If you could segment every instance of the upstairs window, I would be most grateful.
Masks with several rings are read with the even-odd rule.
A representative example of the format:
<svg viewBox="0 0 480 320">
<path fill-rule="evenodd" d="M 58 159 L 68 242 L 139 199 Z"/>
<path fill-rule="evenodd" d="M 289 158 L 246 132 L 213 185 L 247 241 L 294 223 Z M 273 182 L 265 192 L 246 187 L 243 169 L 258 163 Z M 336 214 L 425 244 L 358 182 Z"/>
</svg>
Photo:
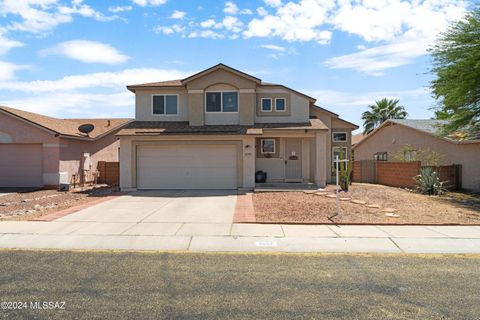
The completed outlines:
<svg viewBox="0 0 480 320">
<path fill-rule="evenodd" d="M 271 112 L 272 110 L 272 99 L 270 98 L 262 98 L 261 101 L 261 108 L 262 112 Z"/>
<path fill-rule="evenodd" d="M 174 95 L 154 95 L 152 98 L 152 111 L 153 115 L 177 115 L 178 113 L 178 96 Z"/>
<path fill-rule="evenodd" d="M 343 132 L 336 132 L 332 133 L 332 141 L 335 142 L 346 142 L 347 140 L 347 133 Z"/>
<path fill-rule="evenodd" d="M 206 112 L 238 112 L 238 92 L 206 92 Z"/>
<path fill-rule="evenodd" d="M 286 99 L 284 98 L 276 98 L 275 101 L 275 111 L 282 112 L 286 111 Z"/>
</svg>

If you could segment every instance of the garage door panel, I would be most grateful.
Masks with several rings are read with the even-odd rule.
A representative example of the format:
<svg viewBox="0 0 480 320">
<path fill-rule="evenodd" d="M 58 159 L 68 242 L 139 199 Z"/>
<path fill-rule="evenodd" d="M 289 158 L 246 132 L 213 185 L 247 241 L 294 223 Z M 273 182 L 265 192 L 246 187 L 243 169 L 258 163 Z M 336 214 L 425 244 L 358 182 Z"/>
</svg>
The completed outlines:
<svg viewBox="0 0 480 320">
<path fill-rule="evenodd" d="M 137 187 L 140 189 L 233 189 L 237 188 L 237 158 L 236 147 L 232 145 L 173 145 L 169 146 L 139 146 L 137 149 Z"/>
<path fill-rule="evenodd" d="M 0 187 L 35 187 L 42 186 L 42 146 L 39 144 L 0 144 Z"/>
</svg>

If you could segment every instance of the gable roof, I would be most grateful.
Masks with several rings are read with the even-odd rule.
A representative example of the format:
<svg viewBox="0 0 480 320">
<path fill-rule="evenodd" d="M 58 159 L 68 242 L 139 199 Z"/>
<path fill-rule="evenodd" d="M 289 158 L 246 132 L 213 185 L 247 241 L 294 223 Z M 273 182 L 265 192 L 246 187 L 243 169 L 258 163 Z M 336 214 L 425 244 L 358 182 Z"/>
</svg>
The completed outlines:
<svg viewBox="0 0 480 320">
<path fill-rule="evenodd" d="M 261 79 L 255 77 L 246 73 L 226 65 L 222 63 L 220 63 L 216 65 L 204 70 L 197 73 L 186 78 L 182 79 L 182 84 L 187 84 L 187 83 L 204 75 L 215 71 L 219 69 L 227 70 L 228 71 L 253 81 L 257 83 L 261 83 Z"/>
<path fill-rule="evenodd" d="M 127 86 L 127 89 L 132 92 L 135 92 L 135 89 L 148 88 L 171 87 L 184 87 L 187 83 L 204 75 L 215 71 L 219 69 L 223 69 L 255 82 L 260 86 L 271 87 L 281 87 L 306 98 L 312 102 L 316 102 L 316 99 L 305 94 L 280 84 L 271 83 L 263 82 L 262 80 L 251 75 L 226 65 L 222 63 L 216 65 L 183 79 L 179 79 L 163 81 L 147 83 L 130 85 Z"/>
<path fill-rule="evenodd" d="M 121 118 L 101 119 L 62 119 L 50 117 L 43 115 L 9 107 L 4 106 L 0 106 L 0 112 L 20 119 L 30 124 L 34 125 L 63 136 L 90 140 L 91 139 L 96 139 L 107 134 L 112 131 L 120 128 L 132 120 L 132 119 Z M 89 135 L 88 137 L 84 134 L 77 130 L 79 126 L 87 123 L 93 124 L 95 128 Z"/>
<path fill-rule="evenodd" d="M 321 111 L 326 113 L 333 117 L 335 120 L 343 122 L 349 125 L 354 129 L 358 129 L 359 127 L 359 126 L 355 124 L 345 120 L 339 117 L 339 115 L 331 111 L 317 105 L 313 105 L 310 107 L 314 110 Z"/>
<path fill-rule="evenodd" d="M 444 120 L 426 119 L 389 119 L 381 124 L 380 126 L 375 129 L 358 142 L 351 148 L 356 148 L 365 141 L 369 139 L 372 135 L 376 134 L 381 128 L 391 125 L 398 125 L 412 129 L 423 133 L 428 134 L 440 139 L 456 144 L 461 144 L 480 143 L 480 139 L 470 140 L 456 140 L 448 137 L 440 136 L 440 127 L 443 125 L 448 124 L 448 121 Z"/>
<path fill-rule="evenodd" d="M 445 120 L 423 119 L 392 119 L 388 121 L 409 127 L 417 130 L 436 135 L 440 135 L 440 127 L 449 123 L 449 122 Z"/>
</svg>

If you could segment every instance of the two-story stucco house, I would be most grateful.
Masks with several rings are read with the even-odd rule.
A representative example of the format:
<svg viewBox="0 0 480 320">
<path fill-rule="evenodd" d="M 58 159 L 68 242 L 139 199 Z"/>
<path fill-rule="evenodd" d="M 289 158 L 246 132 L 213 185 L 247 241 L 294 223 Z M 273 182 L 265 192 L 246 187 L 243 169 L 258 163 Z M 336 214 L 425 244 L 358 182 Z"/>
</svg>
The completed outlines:
<svg viewBox="0 0 480 320">
<path fill-rule="evenodd" d="M 121 187 L 125 190 L 138 189 L 231 189 L 255 187 L 255 172 L 261 170 L 267 173 L 267 182 L 310 182 L 322 187 L 332 180 L 332 156 L 342 148 L 349 154 L 351 133 L 357 126 L 341 119 L 338 115 L 315 105 L 315 99 L 279 84 L 264 83 L 260 79 L 222 64 L 219 64 L 184 79 L 134 85 L 126 87 L 136 95 L 135 119 L 117 134 L 120 138 Z"/>
</svg>

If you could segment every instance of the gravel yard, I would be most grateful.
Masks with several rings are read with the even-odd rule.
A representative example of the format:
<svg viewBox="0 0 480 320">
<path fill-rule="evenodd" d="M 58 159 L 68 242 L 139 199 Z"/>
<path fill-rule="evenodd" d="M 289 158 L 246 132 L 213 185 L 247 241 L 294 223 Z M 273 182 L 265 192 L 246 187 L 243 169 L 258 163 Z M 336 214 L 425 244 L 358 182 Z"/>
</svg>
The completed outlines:
<svg viewBox="0 0 480 320">
<path fill-rule="evenodd" d="M 461 193 L 451 193 L 438 197 L 417 194 L 403 189 L 379 185 L 354 183 L 348 193 L 341 192 L 339 197 L 344 198 L 340 202 L 341 214 L 334 216 L 336 211 L 335 198 L 331 196 L 335 188 L 329 187 L 324 194 L 319 194 L 300 192 L 275 192 L 253 193 L 256 222 L 265 222 L 315 223 L 330 224 L 440 224 L 480 224 L 480 195 Z M 361 203 L 353 203 L 352 200 L 356 201 Z"/>
<path fill-rule="evenodd" d="M 37 190 L 22 192 L 16 192 L 0 196 L 0 220 L 29 220 L 75 206 L 83 204 L 97 199 L 100 197 L 108 195 L 116 190 L 108 187 L 90 187 L 88 188 L 79 189 L 66 192 L 62 192 L 55 190 Z"/>
</svg>

